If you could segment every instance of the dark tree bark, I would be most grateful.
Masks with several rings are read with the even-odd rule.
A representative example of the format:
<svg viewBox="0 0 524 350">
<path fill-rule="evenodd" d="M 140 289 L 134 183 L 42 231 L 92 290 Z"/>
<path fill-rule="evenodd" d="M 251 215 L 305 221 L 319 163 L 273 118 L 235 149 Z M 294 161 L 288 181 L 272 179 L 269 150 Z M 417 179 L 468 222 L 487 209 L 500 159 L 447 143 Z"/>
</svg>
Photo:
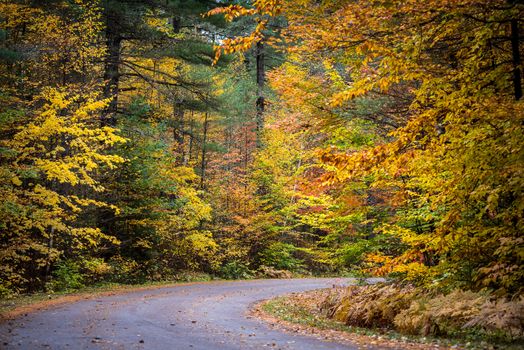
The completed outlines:
<svg viewBox="0 0 524 350">
<path fill-rule="evenodd" d="M 191 161 L 192 160 L 193 146 L 194 141 L 193 128 L 194 121 L 193 118 L 193 112 L 191 112 L 191 116 L 189 122 L 189 126 L 190 130 L 189 135 L 189 140 L 188 151 L 187 160 L 184 161 L 184 165 L 188 165 Z"/>
<path fill-rule="evenodd" d="M 116 126 L 116 116 L 118 103 L 119 83 L 119 70 L 121 49 L 122 37 L 117 27 L 111 23 L 111 16 L 106 13 L 106 35 L 107 55 L 105 60 L 104 73 L 104 80 L 105 84 L 104 89 L 104 98 L 110 98 L 111 102 L 106 108 L 103 113 L 101 123 L 104 126 Z"/>
<path fill-rule="evenodd" d="M 202 149 L 201 170 L 201 180 L 200 185 L 201 189 L 204 189 L 205 181 L 206 159 L 206 150 L 207 152 L 206 145 L 207 140 L 208 124 L 208 113 L 205 113 L 205 117 L 203 127 Z"/>
<path fill-rule="evenodd" d="M 175 16 L 171 19 L 172 23 L 172 26 L 174 33 L 179 33 L 181 28 L 181 22 L 179 17 Z"/>
<path fill-rule="evenodd" d="M 264 127 L 264 107 L 265 101 L 264 94 L 265 72 L 265 68 L 264 45 L 262 41 L 258 41 L 256 45 L 256 73 L 257 89 L 256 112 L 256 135 L 257 139 L 256 142 L 257 148 L 262 148 L 262 134 Z"/>
<path fill-rule="evenodd" d="M 512 48 L 513 64 L 514 68 L 513 71 L 513 75 L 514 95 L 516 100 L 520 100 L 523 94 L 522 90 L 521 77 L 521 72 L 520 65 L 521 63 L 519 47 L 519 28 L 517 19 L 513 19 L 511 22 L 511 44 Z"/>
<path fill-rule="evenodd" d="M 185 142 L 184 133 L 184 111 L 181 100 L 174 103 L 173 110 L 174 121 L 173 130 L 173 134 L 175 145 L 175 150 L 177 165 L 183 164 L 185 158 L 184 147 L 184 140 Z"/>
<path fill-rule="evenodd" d="M 45 269 L 45 271 L 42 289 L 45 291 L 47 286 L 47 283 L 50 282 L 51 274 L 51 265 L 52 267 L 51 253 L 54 247 L 54 234 L 55 228 L 53 225 L 50 230 L 48 242 L 48 248 L 47 259 Z"/>
</svg>

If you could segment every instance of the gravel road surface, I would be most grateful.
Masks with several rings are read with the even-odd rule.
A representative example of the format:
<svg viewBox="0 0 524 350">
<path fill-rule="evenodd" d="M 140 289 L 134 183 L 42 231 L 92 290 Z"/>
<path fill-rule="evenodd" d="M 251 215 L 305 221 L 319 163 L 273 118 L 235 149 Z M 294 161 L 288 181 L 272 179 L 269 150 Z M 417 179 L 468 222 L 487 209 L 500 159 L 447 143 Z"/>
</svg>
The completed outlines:
<svg viewBox="0 0 524 350">
<path fill-rule="evenodd" d="M 5 349 L 163 349 L 298 349 L 302 350 L 339 349 L 357 349 L 358 347 L 329 342 L 303 335 L 286 333 L 272 328 L 262 321 L 251 317 L 247 313 L 253 303 L 287 293 L 304 291 L 351 283 L 350 279 L 318 279 L 263 280 L 199 283 L 146 290 L 80 301 L 33 313 L 15 320 L 0 324 L 0 348 Z"/>
</svg>

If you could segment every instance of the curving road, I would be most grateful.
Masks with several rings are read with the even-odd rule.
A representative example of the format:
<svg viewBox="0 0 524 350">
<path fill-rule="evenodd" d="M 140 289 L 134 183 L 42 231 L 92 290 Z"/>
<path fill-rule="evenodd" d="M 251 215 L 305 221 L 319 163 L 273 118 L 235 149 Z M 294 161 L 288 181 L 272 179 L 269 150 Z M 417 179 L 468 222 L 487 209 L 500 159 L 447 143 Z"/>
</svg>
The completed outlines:
<svg viewBox="0 0 524 350">
<path fill-rule="evenodd" d="M 34 313 L 7 323 L 0 324 L 0 349 L 7 349 L 193 349 L 313 349 L 357 349 L 358 347 L 322 341 L 315 338 L 297 334 L 289 334 L 271 328 L 262 321 L 249 317 L 246 312 L 254 302 L 287 293 L 330 287 L 335 283 L 351 283 L 349 279 L 293 279 L 289 280 L 261 280 L 201 283 L 134 292 L 102 298 L 81 301 Z"/>
</svg>

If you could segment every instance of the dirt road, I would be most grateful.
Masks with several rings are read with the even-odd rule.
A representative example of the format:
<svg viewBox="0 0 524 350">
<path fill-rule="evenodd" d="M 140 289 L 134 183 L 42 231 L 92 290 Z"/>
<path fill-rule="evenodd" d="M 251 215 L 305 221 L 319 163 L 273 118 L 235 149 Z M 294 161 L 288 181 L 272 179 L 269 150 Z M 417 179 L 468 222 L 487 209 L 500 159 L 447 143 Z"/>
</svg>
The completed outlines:
<svg viewBox="0 0 524 350">
<path fill-rule="evenodd" d="M 329 342 L 298 334 L 289 334 L 273 329 L 262 321 L 251 317 L 247 313 L 251 305 L 257 301 L 288 293 L 330 287 L 335 283 L 349 283 L 349 280 L 333 279 L 294 279 L 290 280 L 261 280 L 201 283 L 142 291 L 81 301 L 34 313 L 0 325 L 0 348 L 5 349 L 189 349 L 312 349 L 358 349 L 351 346 Z"/>
</svg>

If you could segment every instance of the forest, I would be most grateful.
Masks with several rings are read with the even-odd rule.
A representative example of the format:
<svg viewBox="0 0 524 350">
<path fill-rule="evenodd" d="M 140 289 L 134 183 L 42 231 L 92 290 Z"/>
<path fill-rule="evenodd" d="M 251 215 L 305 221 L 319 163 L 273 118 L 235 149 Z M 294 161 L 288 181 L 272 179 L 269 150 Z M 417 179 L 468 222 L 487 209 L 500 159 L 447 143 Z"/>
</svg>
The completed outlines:
<svg viewBox="0 0 524 350">
<path fill-rule="evenodd" d="M 524 3 L 513 0 L 315 0 L 185 0 L 8 0 L 0 2 L 0 297 L 26 293 L 71 290 L 103 282 L 132 283 L 199 278 L 247 279 L 257 277 L 326 276 L 384 276 L 417 295 L 455 295 L 456 299 L 495 302 L 490 320 L 522 332 L 524 259 L 524 107 L 522 90 Z"/>
</svg>

